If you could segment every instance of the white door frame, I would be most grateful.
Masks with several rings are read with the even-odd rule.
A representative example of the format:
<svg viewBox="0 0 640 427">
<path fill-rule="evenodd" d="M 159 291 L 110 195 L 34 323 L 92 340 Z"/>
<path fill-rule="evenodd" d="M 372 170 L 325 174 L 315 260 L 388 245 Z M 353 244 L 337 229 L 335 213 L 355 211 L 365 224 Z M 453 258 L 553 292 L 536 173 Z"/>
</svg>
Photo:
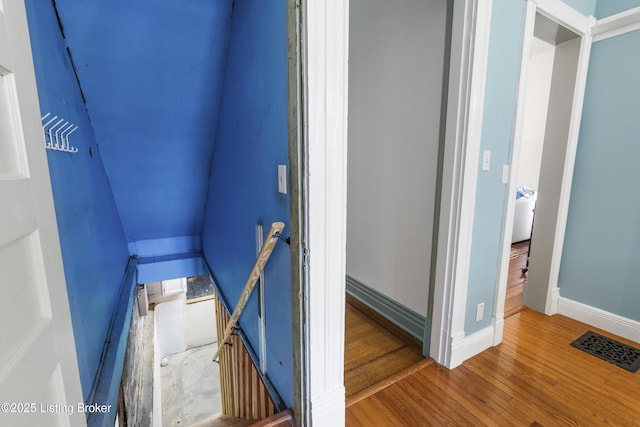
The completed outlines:
<svg viewBox="0 0 640 427">
<path fill-rule="evenodd" d="M 513 141 L 511 149 L 510 170 L 503 225 L 498 285 L 494 307 L 494 318 L 501 327 L 496 331 L 496 344 L 502 341 L 502 327 L 504 320 L 504 308 L 507 286 L 512 230 L 515 212 L 515 195 L 517 188 L 517 165 L 522 145 L 526 101 L 525 97 L 529 60 L 534 35 L 535 17 L 537 12 L 581 36 L 579 55 L 565 159 L 562 175 L 561 189 L 557 219 L 555 226 L 548 287 L 546 291 L 545 313 L 550 315 L 557 313 L 559 293 L 558 280 L 563 243 L 569 206 L 569 201 L 582 112 L 591 43 L 591 29 L 595 22 L 594 17 L 585 17 L 559 0 L 528 0 L 527 5 L 518 94 L 517 95 L 517 110 Z"/>
<path fill-rule="evenodd" d="M 309 349 L 309 417 L 311 425 L 344 425 L 345 398 L 343 381 L 344 347 L 344 333 L 347 161 L 347 146 L 349 7 L 348 1 L 330 0 L 308 0 L 303 8 L 306 34 L 302 37 L 306 64 L 304 80 L 309 171 L 308 179 L 309 271 L 308 295 Z M 462 186 L 468 181 L 476 183 L 491 10 L 491 0 L 454 0 L 449 94 L 443 176 L 436 282 L 431 340 L 431 354 L 439 363 L 452 367 L 451 352 L 454 339 L 463 334 L 475 193 L 475 186 Z"/>
<path fill-rule="evenodd" d="M 492 9 L 492 0 L 455 0 L 453 11 L 450 68 L 441 196 L 441 204 L 439 216 L 439 238 L 436 258 L 430 354 L 437 362 L 449 368 L 453 368 L 462 362 L 463 354 L 460 350 L 465 336 L 464 330 L 476 189 L 484 102 L 485 83 Z"/>
<path fill-rule="evenodd" d="M 349 0 L 307 0 L 303 12 L 304 29 L 302 50 L 306 67 L 303 71 L 305 136 L 308 162 L 308 175 L 302 178 L 308 183 L 308 328 L 308 341 L 309 404 L 308 413 L 311 425 L 323 426 L 327 425 L 340 426 L 345 424 L 345 393 L 343 376 L 344 362 L 344 338 L 346 239 L 347 145 L 349 14 Z"/>
<path fill-rule="evenodd" d="M 306 55 L 305 96 L 307 110 L 305 126 L 308 132 L 309 186 L 309 340 L 310 404 L 311 424 L 344 425 L 344 397 L 343 374 L 344 346 L 344 319 L 347 165 L 348 37 L 349 1 L 329 0 L 307 0 L 305 9 L 306 36 L 303 46 Z M 491 20 L 492 0 L 455 0 L 452 26 L 451 61 L 449 86 L 438 249 L 435 273 L 434 305 L 431 340 L 431 354 L 437 362 L 451 368 L 462 362 L 466 354 L 457 351 L 463 341 L 471 244 L 484 98 L 484 87 Z M 541 0 L 539 4 L 529 3 L 528 14 L 540 10 L 553 12 L 569 8 L 558 0 Z M 497 308 L 494 318 L 503 321 L 503 308 Z M 496 345 L 502 338 L 501 327 L 493 340 Z M 506 222 L 513 223 L 512 213 Z"/>
</svg>

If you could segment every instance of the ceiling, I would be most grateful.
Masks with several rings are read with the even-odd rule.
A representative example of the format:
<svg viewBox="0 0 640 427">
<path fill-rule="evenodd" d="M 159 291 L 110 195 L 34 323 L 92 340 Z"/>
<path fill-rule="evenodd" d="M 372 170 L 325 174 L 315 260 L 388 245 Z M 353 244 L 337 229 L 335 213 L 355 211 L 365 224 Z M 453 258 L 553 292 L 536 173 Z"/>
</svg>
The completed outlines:
<svg viewBox="0 0 640 427">
<path fill-rule="evenodd" d="M 126 235 L 129 242 L 200 234 L 203 221 L 211 159 L 215 140 L 217 119 L 229 37 L 232 0 L 182 0 L 178 2 L 165 0 L 56 0 L 54 4 L 67 42 Z"/>
</svg>

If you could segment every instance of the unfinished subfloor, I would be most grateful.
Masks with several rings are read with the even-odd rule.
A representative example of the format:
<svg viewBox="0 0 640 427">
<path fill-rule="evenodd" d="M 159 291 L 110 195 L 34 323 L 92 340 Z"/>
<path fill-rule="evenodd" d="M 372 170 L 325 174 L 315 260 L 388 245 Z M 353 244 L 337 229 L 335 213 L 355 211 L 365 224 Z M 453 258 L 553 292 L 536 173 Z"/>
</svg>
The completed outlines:
<svg viewBox="0 0 640 427">
<path fill-rule="evenodd" d="M 166 356 L 167 365 L 161 368 L 162 400 L 162 418 L 164 427 L 175 426 L 187 426 L 221 412 L 222 407 L 220 389 L 220 381 L 219 368 L 217 363 L 212 362 L 212 357 L 217 347 L 217 342 L 203 346 L 189 349 L 184 352 Z"/>
</svg>

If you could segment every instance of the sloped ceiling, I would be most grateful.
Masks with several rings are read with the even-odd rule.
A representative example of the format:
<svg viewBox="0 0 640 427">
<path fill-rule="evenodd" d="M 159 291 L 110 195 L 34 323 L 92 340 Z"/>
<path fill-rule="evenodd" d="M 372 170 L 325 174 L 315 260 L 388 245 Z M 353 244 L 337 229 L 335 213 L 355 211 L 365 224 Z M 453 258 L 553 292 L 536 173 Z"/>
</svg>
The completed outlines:
<svg viewBox="0 0 640 427">
<path fill-rule="evenodd" d="M 54 0 L 59 19 L 72 59 L 128 241 L 135 241 L 199 235 L 202 227 L 211 159 L 215 137 L 219 103 L 229 36 L 232 0 Z"/>
</svg>

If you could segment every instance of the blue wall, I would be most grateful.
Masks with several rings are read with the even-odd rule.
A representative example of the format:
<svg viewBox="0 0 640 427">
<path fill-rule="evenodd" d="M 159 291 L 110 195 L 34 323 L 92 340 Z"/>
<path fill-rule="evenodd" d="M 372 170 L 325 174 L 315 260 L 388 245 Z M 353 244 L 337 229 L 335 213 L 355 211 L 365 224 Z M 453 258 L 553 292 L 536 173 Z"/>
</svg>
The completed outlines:
<svg viewBox="0 0 640 427">
<path fill-rule="evenodd" d="M 196 253 L 185 255 L 183 254 L 174 256 L 154 257 L 136 259 L 137 283 L 141 284 L 188 277 L 198 276 L 208 274 L 202 259 L 201 254 Z"/>
<path fill-rule="evenodd" d="M 51 2 L 37 0 L 26 1 L 40 105 L 42 113 L 50 112 L 79 125 L 79 129 L 70 136 L 70 143 L 80 150 L 73 154 L 47 150 L 48 159 L 57 219 L 83 393 L 86 398 L 92 386 L 98 367 L 128 259 L 127 243 L 101 159 L 101 155 L 71 65 L 59 28 Z"/>
<path fill-rule="evenodd" d="M 204 255 L 219 286 L 230 304 L 235 307 L 238 298 L 256 257 L 255 225 L 262 222 L 265 234 L 273 221 L 283 221 L 287 227 L 283 234 L 289 235 L 289 196 L 277 193 L 277 164 L 288 164 L 288 115 L 286 29 L 286 4 L 284 0 L 268 2 L 261 0 L 235 0 L 232 18 L 231 33 L 210 182 L 202 241 Z M 289 408 L 293 405 L 292 326 L 289 247 L 280 242 L 276 247 L 265 270 L 268 355 L 268 375 Z M 240 324 L 255 350 L 258 351 L 257 300 L 254 292 L 240 320 Z"/>
<path fill-rule="evenodd" d="M 560 295 L 640 322 L 640 283 L 638 279 L 638 259 L 636 250 L 640 245 L 640 203 L 638 185 L 640 146 L 638 139 L 640 132 L 640 55 L 630 53 L 640 51 L 640 30 L 594 43 L 592 47 L 581 127 L 572 188 L 570 207 L 559 280 Z"/>
<path fill-rule="evenodd" d="M 202 228 L 211 156 L 215 138 L 220 94 L 230 26 L 231 0 L 183 0 L 179 1 L 131 0 L 55 0 L 87 102 L 87 106 L 104 161 L 128 242 L 143 241 L 179 237 L 176 248 L 169 247 L 169 254 L 181 251 L 180 243 L 186 238 L 199 238 Z"/>
<path fill-rule="evenodd" d="M 601 68 L 616 49 L 609 51 L 607 42 L 595 43 L 590 73 L 601 73 L 589 76 L 587 84 L 588 103 L 582 121 L 583 127 L 580 138 L 572 198 L 566 245 L 570 245 L 563 255 L 561 271 L 561 295 L 606 309 L 618 314 L 638 317 L 637 307 L 632 306 L 631 301 L 637 301 L 638 290 L 629 284 L 630 265 L 621 254 L 622 261 L 613 265 L 619 268 L 613 280 L 618 284 L 607 287 L 621 293 L 622 297 L 611 295 L 605 301 L 599 300 L 603 284 L 579 285 L 575 277 L 587 278 L 584 265 L 591 259 L 600 259 L 594 253 L 605 254 L 604 249 L 589 253 L 579 260 L 568 252 L 575 249 L 591 247 L 600 242 L 595 238 L 590 245 L 580 246 L 586 237 L 594 238 L 592 226 L 598 221 L 604 224 L 626 218 L 616 236 L 605 239 L 604 246 L 609 251 L 613 251 L 612 241 L 618 241 L 624 232 L 627 240 L 637 236 L 638 224 L 633 219 L 635 205 L 618 190 L 634 181 L 623 183 L 618 179 L 599 181 L 603 163 L 598 163 L 602 159 L 613 167 L 614 161 L 633 158 L 633 154 L 622 152 L 626 139 L 638 134 L 630 122 L 617 129 L 615 135 L 620 135 L 621 139 L 613 143 L 611 136 L 602 133 L 598 136 L 587 135 L 596 130 L 613 129 L 598 113 L 607 111 L 612 112 L 637 111 L 637 105 L 616 104 L 613 97 L 607 107 L 598 107 L 597 100 L 613 82 L 626 82 L 637 88 L 637 80 L 624 72 L 624 68 L 618 70 L 622 75 L 607 74 L 597 70 L 597 61 L 602 61 Z M 494 0 L 493 6 L 481 150 L 492 150 L 492 171 L 479 172 L 473 235 L 469 285 L 465 323 L 465 334 L 469 335 L 490 325 L 491 319 L 487 315 L 482 322 L 474 322 L 477 303 L 485 302 L 485 313 L 492 313 L 497 285 L 499 256 L 506 188 L 500 181 L 500 164 L 508 164 L 516 114 L 516 99 L 524 24 L 525 1 Z M 640 4 L 639 0 L 626 0 L 618 2 L 599 0 L 596 5 L 592 0 L 565 0 L 567 4 L 586 15 L 595 13 L 599 16 L 621 11 L 621 4 L 630 7 Z M 609 218 L 614 211 L 605 208 L 600 198 L 604 193 L 616 195 L 622 199 L 617 207 L 632 205 L 627 214 L 621 213 Z M 618 50 L 619 58 L 612 56 L 610 60 L 621 59 L 626 48 L 629 62 L 626 70 L 637 69 L 637 63 L 629 52 L 638 51 L 639 45 L 628 42 Z M 599 204 L 598 214 L 585 216 L 583 206 L 597 199 Z M 582 143 L 592 138 L 607 139 L 607 148 L 589 148 L 589 142 Z M 614 184 L 621 187 L 599 184 L 597 194 L 583 186 L 596 183 Z M 616 93 L 628 90 L 624 83 L 615 83 Z M 610 144 L 614 144 L 612 150 L 605 156 Z M 613 282 L 609 279 L 602 282 L 608 284 Z M 629 243 L 623 239 L 623 247 Z"/>
<path fill-rule="evenodd" d="M 598 0 L 596 6 L 595 11 L 595 15 L 598 19 L 602 18 L 619 13 L 632 8 L 640 6 L 640 0 Z"/>
<path fill-rule="evenodd" d="M 587 16 L 591 16 L 595 14 L 596 6 L 596 0 L 561 0 L 579 12 L 583 15 Z M 611 3 L 611 0 L 604 0 Z M 619 0 L 615 0 L 616 3 Z M 602 0 L 599 1 L 602 2 Z"/>
<path fill-rule="evenodd" d="M 481 322 L 475 322 L 477 304 L 485 302 L 485 313 L 493 313 L 498 271 L 506 188 L 501 182 L 502 169 L 501 165 L 509 163 L 510 147 L 513 136 L 517 90 L 520 68 L 525 12 L 525 1 L 494 0 L 492 14 L 481 145 L 481 150 L 491 150 L 491 170 L 487 172 L 480 171 L 478 175 L 469 282 L 465 323 L 465 333 L 469 335 L 491 324 L 491 316 L 486 314 Z"/>
</svg>

